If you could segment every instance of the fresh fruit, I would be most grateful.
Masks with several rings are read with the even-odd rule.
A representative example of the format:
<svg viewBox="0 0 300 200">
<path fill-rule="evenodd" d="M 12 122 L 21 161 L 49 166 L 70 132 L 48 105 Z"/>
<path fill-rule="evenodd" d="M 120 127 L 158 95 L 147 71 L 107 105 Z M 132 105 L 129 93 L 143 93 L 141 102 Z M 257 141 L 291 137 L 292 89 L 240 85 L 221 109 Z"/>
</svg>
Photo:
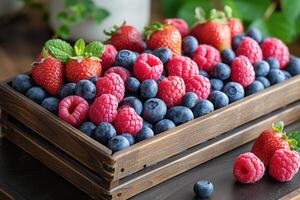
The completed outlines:
<svg viewBox="0 0 300 200">
<path fill-rule="evenodd" d="M 186 91 L 189 92 L 194 92 L 198 97 L 198 99 L 207 99 L 210 93 L 211 86 L 209 80 L 207 78 L 200 75 L 196 75 L 194 76 L 189 78 L 186 82 Z"/>
<path fill-rule="evenodd" d="M 232 42 L 232 46 L 235 51 L 238 47 L 239 47 L 241 42 L 246 36 L 243 34 L 239 34 L 241 35 L 235 35 L 237 36 L 233 37 Z"/>
<path fill-rule="evenodd" d="M 264 60 L 269 63 L 268 64 L 270 65 L 270 69 L 280 69 L 280 64 L 278 60 L 275 58 L 271 57 Z"/>
<path fill-rule="evenodd" d="M 276 38 L 267 38 L 262 42 L 261 47 L 264 59 L 268 59 L 268 58 L 272 57 L 278 60 L 280 64 L 280 69 L 285 69 L 287 64 L 289 61 L 289 51 L 286 45 L 280 40 Z"/>
<path fill-rule="evenodd" d="M 18 91 L 22 93 L 26 93 L 29 89 L 33 87 L 33 82 L 30 76 L 29 76 L 25 74 L 21 74 L 17 75 L 13 80 L 12 83 L 12 87 Z"/>
<path fill-rule="evenodd" d="M 135 138 L 137 142 L 138 142 L 154 137 L 154 134 L 153 130 L 147 127 L 142 127 L 142 128 L 137 134 Z"/>
<path fill-rule="evenodd" d="M 136 53 L 129 50 L 122 50 L 118 52 L 115 59 L 115 65 L 120 66 L 121 66 L 132 72 L 134 63 L 135 63 L 137 58 L 137 54 Z"/>
<path fill-rule="evenodd" d="M 114 73 L 110 73 L 103 77 L 100 77 L 96 84 L 97 93 L 97 97 L 101 96 L 103 94 L 111 94 L 115 96 L 119 102 L 123 99 L 125 92 L 125 88 L 124 83 L 122 79 L 118 74 Z"/>
<path fill-rule="evenodd" d="M 188 35 L 189 30 L 187 22 L 185 20 L 178 18 L 170 18 L 163 20 L 162 24 L 170 24 L 176 27 L 180 33 L 182 38 L 186 36 L 187 35 Z"/>
<path fill-rule="evenodd" d="M 41 104 L 43 101 L 47 96 L 47 95 L 44 89 L 40 87 L 33 87 L 28 90 L 27 89 L 26 96 L 35 102 L 39 104 Z"/>
<path fill-rule="evenodd" d="M 193 111 L 194 117 L 197 118 L 207 114 L 214 111 L 214 107 L 212 103 L 208 100 L 200 100 L 200 102 L 199 100 L 195 106 L 194 105 Z"/>
<path fill-rule="evenodd" d="M 231 68 L 231 80 L 240 84 L 244 87 L 247 87 L 254 81 L 255 77 L 255 73 L 253 67 L 249 61 L 248 58 L 242 55 L 237 57 L 236 57 L 233 62 Z"/>
<path fill-rule="evenodd" d="M 90 101 L 94 99 L 96 95 L 96 88 L 94 84 L 91 81 L 87 80 L 81 80 L 76 84 L 75 91 L 76 95 L 79 96 L 80 96 L 89 102 Z"/>
<path fill-rule="evenodd" d="M 160 48 L 156 49 L 151 53 L 156 56 L 161 60 L 163 64 L 166 64 L 172 57 L 172 51 L 170 49 L 166 48 Z"/>
<path fill-rule="evenodd" d="M 154 123 L 158 121 L 163 119 L 165 116 L 167 112 L 167 107 L 165 103 L 160 99 L 156 98 L 151 98 L 153 99 L 149 99 L 144 103 L 143 112 L 143 118 L 148 121 L 152 123 Z"/>
<path fill-rule="evenodd" d="M 241 42 L 236 51 L 237 52 L 237 56 L 241 56 L 242 55 L 248 58 L 251 64 L 253 64 L 262 60 L 263 56 L 262 57 L 262 52 L 259 45 L 256 41 L 249 37 L 245 37 Z"/>
<path fill-rule="evenodd" d="M 271 85 L 269 80 L 265 77 L 258 77 L 254 80 L 260 81 L 263 85 L 265 89 L 266 88 L 270 87 L 270 85 Z"/>
<path fill-rule="evenodd" d="M 287 65 L 287 66 L 286 70 L 293 76 L 300 74 L 300 58 L 294 57 L 292 57 Z"/>
<path fill-rule="evenodd" d="M 105 50 L 101 57 L 101 65 L 103 69 L 103 71 L 105 71 L 110 67 L 112 66 L 115 61 L 115 58 L 118 52 L 114 46 L 110 44 L 108 44 L 105 46 Z"/>
<path fill-rule="evenodd" d="M 196 38 L 192 36 L 185 36 L 187 37 L 183 38 L 182 43 L 182 48 L 183 54 L 190 57 L 193 56 L 194 53 L 198 47 L 199 44 Z"/>
<path fill-rule="evenodd" d="M 255 74 L 257 77 L 260 76 L 264 76 L 268 75 L 268 74 L 270 70 L 270 64 L 269 66 L 268 62 L 261 60 L 263 61 L 259 61 L 257 62 L 253 65 L 255 73 Z"/>
<path fill-rule="evenodd" d="M 94 131 L 96 128 L 95 124 L 89 121 L 85 122 L 79 127 L 80 132 L 81 131 L 82 132 L 86 135 L 93 138 L 94 136 Z"/>
<path fill-rule="evenodd" d="M 140 96 L 145 99 L 148 99 L 153 98 L 157 95 L 158 89 L 158 87 L 156 81 L 148 79 L 148 80 L 143 81 L 140 87 Z"/>
<path fill-rule="evenodd" d="M 222 62 L 228 65 L 231 65 L 233 61 L 235 58 L 235 54 L 233 50 L 231 49 L 227 49 L 229 48 L 225 49 L 221 52 L 221 56 Z"/>
<path fill-rule="evenodd" d="M 262 161 L 254 154 L 250 152 L 249 152 L 241 154 L 237 157 L 235 161 L 233 170 L 233 174 L 237 180 L 238 181 L 242 183 L 248 184 L 249 183 L 254 183 L 260 180 L 263 176 L 265 171 L 265 167 Z"/>
<path fill-rule="evenodd" d="M 62 99 L 68 96 L 76 95 L 75 94 L 76 83 L 68 83 L 64 85 L 63 85 L 59 93 L 60 98 Z"/>
<path fill-rule="evenodd" d="M 127 96 L 129 97 L 125 97 L 119 104 L 119 107 L 126 106 L 132 107 L 138 115 L 141 115 L 143 109 L 143 105 L 140 100 L 136 97 L 132 96 Z"/>
<path fill-rule="evenodd" d="M 131 134 L 125 133 L 124 133 L 120 135 L 124 137 L 129 141 L 130 145 L 133 145 L 135 143 L 135 139 L 134 138 Z"/>
<path fill-rule="evenodd" d="M 210 75 L 205 71 L 200 69 L 199 71 L 199 75 L 201 75 L 209 79 L 210 79 Z"/>
<path fill-rule="evenodd" d="M 91 81 L 95 86 L 97 81 L 98 81 L 99 77 L 98 76 L 94 76 L 90 78 L 89 81 Z"/>
<path fill-rule="evenodd" d="M 246 34 L 247 36 L 252 38 L 253 39 L 258 43 L 260 44 L 263 40 L 263 37 L 261 33 L 258 29 L 254 27 L 250 27 L 247 32 Z"/>
<path fill-rule="evenodd" d="M 136 94 L 138 93 L 140 88 L 140 84 L 139 80 L 134 77 L 129 77 L 125 82 L 125 88 L 128 93 L 132 94 Z"/>
<path fill-rule="evenodd" d="M 132 76 L 131 72 L 126 69 L 127 68 L 116 66 L 110 68 L 105 72 L 104 76 L 108 75 L 106 74 L 114 73 L 118 74 L 122 79 L 125 82 L 128 78 Z"/>
<path fill-rule="evenodd" d="M 268 75 L 267 76 L 267 77 L 269 80 L 271 84 L 272 85 L 283 82 L 285 79 L 285 74 L 279 69 L 271 69 Z"/>
<path fill-rule="evenodd" d="M 107 147 L 112 150 L 113 154 L 114 153 L 121 150 L 129 147 L 130 145 L 129 141 L 123 136 L 119 135 L 114 137 L 108 141 Z"/>
<path fill-rule="evenodd" d="M 198 100 L 198 95 L 197 97 L 196 93 L 192 92 L 188 92 L 183 96 L 182 101 L 182 105 L 191 109 L 195 106 Z"/>
<path fill-rule="evenodd" d="M 89 106 L 88 102 L 81 97 L 77 96 L 68 96 L 60 101 L 59 106 L 59 117 L 64 121 L 75 127 L 80 126 L 88 117 Z"/>
<path fill-rule="evenodd" d="M 209 99 L 212 103 L 213 104 L 215 109 L 217 109 L 227 106 L 229 103 L 229 99 L 226 94 L 220 91 L 219 91 L 215 90 L 217 91 L 212 91 L 209 97 Z"/>
<path fill-rule="evenodd" d="M 164 101 L 167 106 L 168 107 L 172 107 L 176 105 L 180 105 L 182 102 L 182 97 L 184 96 L 185 92 L 185 85 L 183 79 L 177 76 L 169 76 L 169 77 L 164 79 L 159 83 L 158 88 L 158 92 L 157 96 Z"/>
<path fill-rule="evenodd" d="M 243 33 L 244 32 L 244 28 L 242 22 L 237 18 L 233 18 L 232 15 L 232 10 L 229 6 L 225 6 L 224 9 L 225 14 L 226 14 L 228 26 L 229 26 L 231 34 L 231 38 L 235 37 L 235 36 Z"/>
<path fill-rule="evenodd" d="M 134 65 L 134 74 L 136 78 L 140 81 L 143 81 L 149 79 L 157 80 L 162 74 L 163 70 L 163 64 L 159 58 L 151 54 L 147 54 L 143 53 L 137 59 Z"/>
<path fill-rule="evenodd" d="M 264 89 L 264 85 L 259 81 L 256 81 L 256 80 L 252 82 L 251 85 L 246 88 L 246 95 L 250 95 L 258 92 L 263 90 Z"/>
<path fill-rule="evenodd" d="M 270 161 L 269 172 L 270 175 L 277 180 L 281 182 L 285 182 L 289 181 L 298 173 L 300 165 L 300 158 L 298 153 L 294 151 L 292 151 L 285 149 L 278 149 L 280 150 L 276 150 Z"/>
<path fill-rule="evenodd" d="M 244 88 L 239 83 L 233 82 L 228 82 L 223 88 L 223 92 L 228 96 L 230 104 L 231 103 L 241 99 L 245 96 Z"/>
<path fill-rule="evenodd" d="M 195 194 L 196 194 L 197 197 L 202 198 L 206 198 L 211 196 L 214 190 L 213 184 L 209 181 L 205 180 L 200 180 L 202 181 L 197 181 L 194 185 L 193 189 Z"/>
<path fill-rule="evenodd" d="M 175 26 L 168 24 L 162 24 L 158 22 L 154 22 L 152 25 L 148 26 L 145 27 L 145 31 L 144 33 L 146 38 L 147 46 L 150 50 L 154 50 L 161 47 L 168 48 L 172 51 L 172 53 L 176 55 L 180 55 L 181 54 L 181 50 L 182 40 L 181 35 L 177 28 Z"/>
<path fill-rule="evenodd" d="M 59 100 L 57 98 L 53 97 L 49 97 L 45 98 L 42 102 L 42 104 L 40 105 L 49 111 L 55 114 L 59 113 L 58 112 L 58 108 Z"/>
<path fill-rule="evenodd" d="M 153 124 L 144 120 L 143 121 L 143 127 L 147 127 L 151 129 L 153 129 Z"/>
<path fill-rule="evenodd" d="M 126 25 L 124 22 L 121 26 L 114 25 L 111 31 L 104 31 L 105 35 L 111 36 L 109 40 L 108 39 L 108 43 L 113 45 L 118 51 L 125 49 L 138 52 L 140 53 L 144 51 L 145 47 L 144 46 L 143 39 L 141 33 L 134 27 L 130 25 Z"/>
<path fill-rule="evenodd" d="M 221 62 L 221 56 L 219 51 L 213 47 L 209 45 L 204 44 L 200 44 L 196 50 L 193 56 L 193 59 L 197 64 L 199 68 L 205 71 L 210 72 L 214 70 L 215 65 Z"/>
<path fill-rule="evenodd" d="M 225 80 L 229 78 L 230 76 L 231 71 L 230 67 L 226 64 L 222 63 L 218 63 L 215 67 L 213 73 L 214 77 L 221 80 Z"/>
<path fill-rule="evenodd" d="M 136 113 L 133 108 L 129 107 L 123 107 L 119 109 L 116 117 L 115 124 L 114 124 L 118 134 L 124 133 L 128 133 L 132 135 L 132 136 L 136 136 L 137 133 L 141 130 L 143 123 L 143 119 L 138 115 Z"/>
<path fill-rule="evenodd" d="M 291 73 L 285 70 L 282 70 L 282 72 L 283 72 L 285 76 L 285 80 L 286 80 L 292 77 Z"/>
<path fill-rule="evenodd" d="M 172 121 L 168 119 L 163 119 L 159 121 L 159 123 L 158 121 L 154 127 L 154 133 L 157 134 L 164 132 L 172 128 L 176 127 L 173 121 Z"/>
<path fill-rule="evenodd" d="M 89 117 L 91 121 L 97 125 L 101 123 L 102 122 L 107 122 L 111 123 L 114 122 L 115 119 L 117 114 L 118 102 L 115 96 L 114 96 L 110 94 L 102 94 L 102 95 L 95 99 L 95 100 L 93 103 L 90 107 L 89 112 Z"/>
<path fill-rule="evenodd" d="M 107 122 L 101 122 L 96 128 L 94 132 L 94 138 L 101 143 L 105 145 L 107 144 L 109 140 L 110 140 L 116 136 L 116 131 L 113 125 Z"/>
<path fill-rule="evenodd" d="M 218 90 L 221 91 L 224 85 L 223 81 L 218 79 L 210 79 L 211 88 L 211 92 L 212 91 Z"/>
<path fill-rule="evenodd" d="M 194 118 L 193 112 L 189 108 L 182 106 L 174 106 L 167 111 L 166 118 L 169 119 L 174 122 L 175 126 L 180 125 L 189 121 L 193 120 Z"/>
</svg>

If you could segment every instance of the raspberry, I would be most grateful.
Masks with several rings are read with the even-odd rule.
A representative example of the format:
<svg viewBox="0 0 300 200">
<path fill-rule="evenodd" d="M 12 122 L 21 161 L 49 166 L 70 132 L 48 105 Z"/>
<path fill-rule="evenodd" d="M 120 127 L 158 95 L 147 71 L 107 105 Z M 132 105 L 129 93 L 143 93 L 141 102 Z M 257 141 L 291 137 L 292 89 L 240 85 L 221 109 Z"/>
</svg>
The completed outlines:
<svg viewBox="0 0 300 200">
<path fill-rule="evenodd" d="M 261 160 L 252 153 L 250 152 L 239 155 L 235 161 L 233 170 L 233 174 L 238 181 L 242 183 L 253 183 L 259 181 L 263 176 L 265 171 L 265 167 Z"/>
<path fill-rule="evenodd" d="M 115 61 L 115 58 L 117 54 L 118 53 L 116 49 L 113 45 L 109 44 L 107 44 L 104 52 L 101 58 L 101 64 L 103 68 L 104 71 L 108 69 L 108 68 L 112 66 L 112 65 Z"/>
<path fill-rule="evenodd" d="M 169 77 L 164 79 L 159 83 L 158 88 L 158 92 L 157 96 L 164 101 L 167 106 L 168 107 L 172 107 L 176 105 L 180 105 L 182 101 L 182 97 L 184 96 L 185 92 L 185 85 L 183 79 L 177 76 L 169 76 Z"/>
<path fill-rule="evenodd" d="M 110 68 L 105 72 L 104 76 L 108 75 L 106 74 L 114 73 L 118 74 L 122 79 L 125 82 L 128 78 L 132 76 L 132 74 L 125 68 L 119 66 L 115 66 Z"/>
<path fill-rule="evenodd" d="M 243 87 L 247 87 L 248 86 L 254 81 L 255 77 L 255 73 L 253 67 L 247 57 L 241 55 L 235 58 L 231 66 L 231 80 L 235 82 L 240 83 Z"/>
<path fill-rule="evenodd" d="M 281 182 L 283 182 L 290 181 L 299 170 L 300 164 L 300 158 L 297 152 L 288 150 L 286 149 L 281 149 L 276 151 L 271 159 L 269 169 L 269 173 L 272 177 Z"/>
<path fill-rule="evenodd" d="M 124 133 L 128 133 L 132 135 L 132 136 L 136 136 L 137 134 L 141 129 L 143 125 L 143 119 L 138 115 L 136 113 L 133 108 L 126 106 L 118 110 L 118 111 L 115 122 L 115 127 L 118 133 L 120 134 Z"/>
<path fill-rule="evenodd" d="M 241 42 L 238 47 L 237 52 L 237 56 L 243 55 L 244 56 L 248 58 L 251 63 L 252 64 L 257 63 L 255 62 L 261 61 L 263 56 L 262 57 L 262 52 L 259 45 L 258 44 L 255 40 L 249 37 L 245 37 Z"/>
<path fill-rule="evenodd" d="M 101 96 L 95 99 L 94 103 L 90 106 L 89 113 L 89 117 L 91 121 L 97 125 L 103 122 L 107 122 L 110 123 L 114 122 L 115 119 L 117 114 L 118 102 L 115 96 L 114 96 L 110 94 L 102 94 Z"/>
<path fill-rule="evenodd" d="M 97 92 L 97 97 L 101 96 L 103 94 L 111 94 L 115 96 L 119 102 L 123 99 L 125 91 L 124 81 L 122 79 L 118 74 L 114 73 L 110 73 L 103 77 L 99 78 L 99 79 L 96 84 Z"/>
<path fill-rule="evenodd" d="M 134 74 L 138 80 L 143 81 L 149 79 L 157 80 L 161 75 L 163 71 L 163 64 L 159 58 L 151 54 L 146 53 L 142 53 L 137 59 L 134 65 Z"/>
<path fill-rule="evenodd" d="M 287 46 L 280 40 L 276 38 L 268 38 L 264 40 L 264 41 L 261 45 L 261 47 L 264 60 L 265 59 L 272 58 L 270 57 L 277 59 L 280 63 L 280 69 L 285 69 L 287 64 L 289 61 L 289 51 Z"/>
<path fill-rule="evenodd" d="M 207 99 L 210 93 L 211 85 L 209 79 L 208 79 L 205 77 L 200 75 L 196 75 L 188 79 L 186 83 L 186 91 L 189 92 L 193 92 L 197 95 L 200 100 Z"/>
<path fill-rule="evenodd" d="M 82 124 L 88 117 L 88 113 L 89 107 L 88 102 L 81 97 L 77 96 L 69 96 L 65 98 L 59 103 L 59 117 L 66 122 L 74 126 L 78 126 Z"/>
<path fill-rule="evenodd" d="M 178 76 L 182 78 L 185 81 L 190 77 L 194 76 L 199 74 L 199 70 L 197 65 L 194 61 L 187 57 L 183 56 L 174 56 L 167 64 L 167 70 L 169 75 L 172 76 Z"/>
<path fill-rule="evenodd" d="M 194 54 L 193 59 L 197 64 L 199 68 L 199 69 L 203 69 L 203 70 L 208 72 L 213 71 L 216 64 L 221 62 L 221 56 L 219 51 L 215 48 L 209 45 L 208 45 L 203 44 L 198 47 Z"/>
<path fill-rule="evenodd" d="M 185 20 L 177 18 L 170 18 L 163 20 L 163 24 L 170 24 L 175 26 L 179 31 L 183 39 L 186 35 L 188 35 L 189 30 L 187 22 Z"/>
</svg>

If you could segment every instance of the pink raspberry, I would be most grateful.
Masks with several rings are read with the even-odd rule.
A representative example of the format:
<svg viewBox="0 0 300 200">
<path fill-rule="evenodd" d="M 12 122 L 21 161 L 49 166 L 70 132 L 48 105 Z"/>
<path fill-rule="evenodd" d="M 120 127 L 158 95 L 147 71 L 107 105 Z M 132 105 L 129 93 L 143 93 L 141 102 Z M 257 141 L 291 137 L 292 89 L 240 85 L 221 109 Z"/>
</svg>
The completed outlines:
<svg viewBox="0 0 300 200">
<path fill-rule="evenodd" d="M 163 64 L 159 58 L 151 54 L 146 53 L 142 53 L 144 54 L 139 55 L 134 65 L 134 74 L 138 80 L 139 79 L 141 82 L 148 79 L 158 80 L 161 75 L 163 71 Z"/>
<path fill-rule="evenodd" d="M 103 122 L 107 122 L 111 123 L 114 122 L 115 119 L 117 114 L 118 102 L 115 96 L 114 96 L 110 94 L 102 94 L 100 97 L 96 98 L 92 105 L 90 106 L 89 113 L 89 117 L 91 121 L 97 125 Z"/>
<path fill-rule="evenodd" d="M 194 76 L 189 78 L 186 82 L 186 92 L 192 92 L 196 93 L 199 99 L 207 99 L 210 93 L 211 85 L 209 79 L 208 79 L 205 77 L 200 75 L 196 75 Z"/>
<path fill-rule="evenodd" d="M 241 55 L 241 56 L 236 57 L 232 63 L 231 68 L 231 80 L 235 82 L 240 83 L 243 87 L 247 87 L 254 81 L 255 77 L 255 73 L 253 67 L 247 57 Z"/>
<path fill-rule="evenodd" d="M 79 96 L 68 96 L 60 101 L 59 106 L 59 117 L 66 122 L 76 127 L 82 124 L 88 117 L 89 104 L 88 103 L 86 100 Z"/>
<path fill-rule="evenodd" d="M 212 46 L 204 44 L 201 44 L 196 50 L 194 54 L 193 59 L 197 64 L 199 68 L 205 71 L 210 72 L 214 70 L 215 65 L 221 62 L 221 58 L 220 53 L 217 49 Z"/>
<path fill-rule="evenodd" d="M 117 54 L 117 50 L 116 49 L 113 45 L 109 44 L 107 44 L 104 52 L 101 58 L 101 63 L 103 70 L 104 71 L 110 67 L 111 67 L 114 62 L 115 62 L 115 58 Z"/>
<path fill-rule="evenodd" d="M 199 74 L 199 70 L 197 64 L 192 60 L 188 57 L 177 55 L 179 56 L 175 56 L 170 60 L 169 60 L 166 67 L 167 67 L 168 74 L 171 76 L 178 76 L 182 78 L 185 81 L 189 78 L 195 75 L 197 75 Z"/>
<path fill-rule="evenodd" d="M 280 149 L 276 151 L 271 159 L 269 167 L 269 173 L 272 177 L 281 182 L 283 182 L 290 181 L 299 170 L 300 164 L 300 158 L 297 152 L 285 149 Z"/>
<path fill-rule="evenodd" d="M 182 38 L 188 35 L 189 29 L 187 22 L 185 20 L 178 18 L 170 18 L 163 20 L 162 24 L 170 24 L 176 27 L 179 31 L 182 37 Z"/>
<path fill-rule="evenodd" d="M 261 45 L 261 47 L 264 60 L 265 59 L 272 57 L 276 59 L 280 62 L 280 69 L 285 69 L 289 60 L 289 51 L 287 46 L 280 40 L 276 38 L 268 38 L 264 40 L 264 41 Z"/>
<path fill-rule="evenodd" d="M 250 152 L 239 155 L 235 161 L 233 170 L 233 174 L 238 181 L 242 183 L 254 183 L 260 180 L 263 176 L 265 171 L 265 167 L 261 160 L 254 154 Z"/>
<path fill-rule="evenodd" d="M 136 136 L 136 135 L 141 129 L 143 125 L 143 119 L 138 115 L 136 113 L 134 109 L 130 107 L 126 106 L 125 107 L 121 107 L 118 111 L 115 122 L 115 124 L 114 124 L 118 134 L 127 133 L 131 134 L 132 136 Z"/>
<path fill-rule="evenodd" d="M 169 77 L 164 79 L 161 81 L 160 82 L 158 86 L 158 92 L 157 96 L 161 99 L 166 103 L 167 107 L 172 107 L 176 105 L 180 105 L 182 101 L 182 97 L 184 96 L 185 92 L 185 85 L 183 79 L 177 76 L 169 76 Z"/>
<path fill-rule="evenodd" d="M 114 73 L 109 73 L 104 77 L 100 77 L 97 82 L 96 85 L 97 93 L 97 97 L 101 96 L 103 94 L 111 94 L 115 96 L 119 102 L 123 99 L 125 91 L 124 81 L 122 79 L 118 74 Z"/>
<path fill-rule="evenodd" d="M 260 47 L 257 42 L 253 39 L 249 37 L 245 37 L 241 42 L 238 48 L 237 49 L 237 56 L 242 55 L 248 58 L 251 63 L 252 64 L 257 63 L 255 62 L 261 61 L 263 56 L 262 57 L 262 52 Z"/>
<path fill-rule="evenodd" d="M 124 82 L 131 76 L 132 76 L 131 72 L 126 69 L 126 68 L 118 66 L 115 66 L 110 68 L 105 72 L 104 76 L 106 76 L 106 75 L 111 73 L 115 73 L 119 75 L 120 75 L 120 76 Z"/>
</svg>

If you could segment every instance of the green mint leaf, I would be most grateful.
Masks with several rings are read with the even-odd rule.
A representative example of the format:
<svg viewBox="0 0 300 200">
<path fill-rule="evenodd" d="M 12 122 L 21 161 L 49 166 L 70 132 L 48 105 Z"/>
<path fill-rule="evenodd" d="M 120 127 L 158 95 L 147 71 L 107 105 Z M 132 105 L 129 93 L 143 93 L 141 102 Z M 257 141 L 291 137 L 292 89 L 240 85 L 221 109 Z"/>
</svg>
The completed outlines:
<svg viewBox="0 0 300 200">
<path fill-rule="evenodd" d="M 293 19 L 293 20 L 297 18 L 297 17 L 300 13 L 300 1 L 298 0 L 299 1 L 291 0 L 281 0 L 282 6 L 282 12 L 286 15 L 291 19 Z"/>
<path fill-rule="evenodd" d="M 101 42 L 97 41 L 94 41 L 90 43 L 86 46 L 84 53 L 84 56 L 87 57 L 96 57 L 100 58 L 104 52 L 105 50 L 105 44 L 104 46 Z"/>
<path fill-rule="evenodd" d="M 298 131 L 294 131 L 286 133 L 286 137 L 288 138 L 288 141 L 293 150 L 295 150 L 299 152 L 300 152 L 300 132 Z"/>
<path fill-rule="evenodd" d="M 93 10 L 92 15 L 94 18 L 96 22 L 96 23 L 100 24 L 108 15 L 109 17 L 109 12 L 106 10 L 102 8 L 98 8 L 96 6 Z"/>
<path fill-rule="evenodd" d="M 77 40 L 74 46 L 74 51 L 76 56 L 82 56 L 84 53 L 85 47 L 85 43 L 83 39 L 78 39 L 80 40 Z"/>
<path fill-rule="evenodd" d="M 273 130 L 280 133 L 283 132 L 284 126 L 284 122 L 282 121 L 277 122 L 276 124 L 272 124 L 272 126 Z"/>
<path fill-rule="evenodd" d="M 60 39 L 51 39 L 46 42 L 45 47 L 48 49 L 52 56 L 56 58 L 65 63 L 68 59 L 72 56 L 73 50 L 72 46 L 67 42 Z"/>
<path fill-rule="evenodd" d="M 56 35 L 64 39 L 68 39 L 70 37 L 71 33 L 69 27 L 65 25 L 63 25 L 59 27 L 56 31 Z"/>
</svg>

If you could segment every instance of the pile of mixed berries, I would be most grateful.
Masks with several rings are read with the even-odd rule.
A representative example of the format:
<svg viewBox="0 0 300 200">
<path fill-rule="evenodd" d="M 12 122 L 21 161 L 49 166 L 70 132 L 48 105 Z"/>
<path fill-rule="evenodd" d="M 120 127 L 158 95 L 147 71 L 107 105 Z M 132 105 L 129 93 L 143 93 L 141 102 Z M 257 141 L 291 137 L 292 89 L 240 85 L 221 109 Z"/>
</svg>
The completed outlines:
<svg viewBox="0 0 300 200">
<path fill-rule="evenodd" d="M 285 80 L 300 73 L 300 59 L 290 55 L 287 46 L 278 39 L 265 37 L 255 28 L 250 28 L 245 34 L 243 26 L 239 19 L 232 18 L 228 7 L 225 12 L 212 10 L 209 20 L 198 14 L 199 22 L 189 30 L 185 21 L 181 19 L 167 19 L 161 22 L 156 22 L 149 26 L 145 27 L 144 36 L 134 27 L 124 24 L 105 33 L 111 37 L 103 44 L 97 40 L 86 45 L 82 39 L 78 40 L 73 47 L 67 42 L 59 39 L 52 39 L 46 42 L 40 57 L 34 62 L 31 77 L 27 75 L 19 75 L 12 82 L 12 87 L 55 114 L 68 123 L 79 128 L 82 132 L 100 142 L 115 152 L 128 147 L 137 142 L 144 140 L 213 111 Z"/>
</svg>

